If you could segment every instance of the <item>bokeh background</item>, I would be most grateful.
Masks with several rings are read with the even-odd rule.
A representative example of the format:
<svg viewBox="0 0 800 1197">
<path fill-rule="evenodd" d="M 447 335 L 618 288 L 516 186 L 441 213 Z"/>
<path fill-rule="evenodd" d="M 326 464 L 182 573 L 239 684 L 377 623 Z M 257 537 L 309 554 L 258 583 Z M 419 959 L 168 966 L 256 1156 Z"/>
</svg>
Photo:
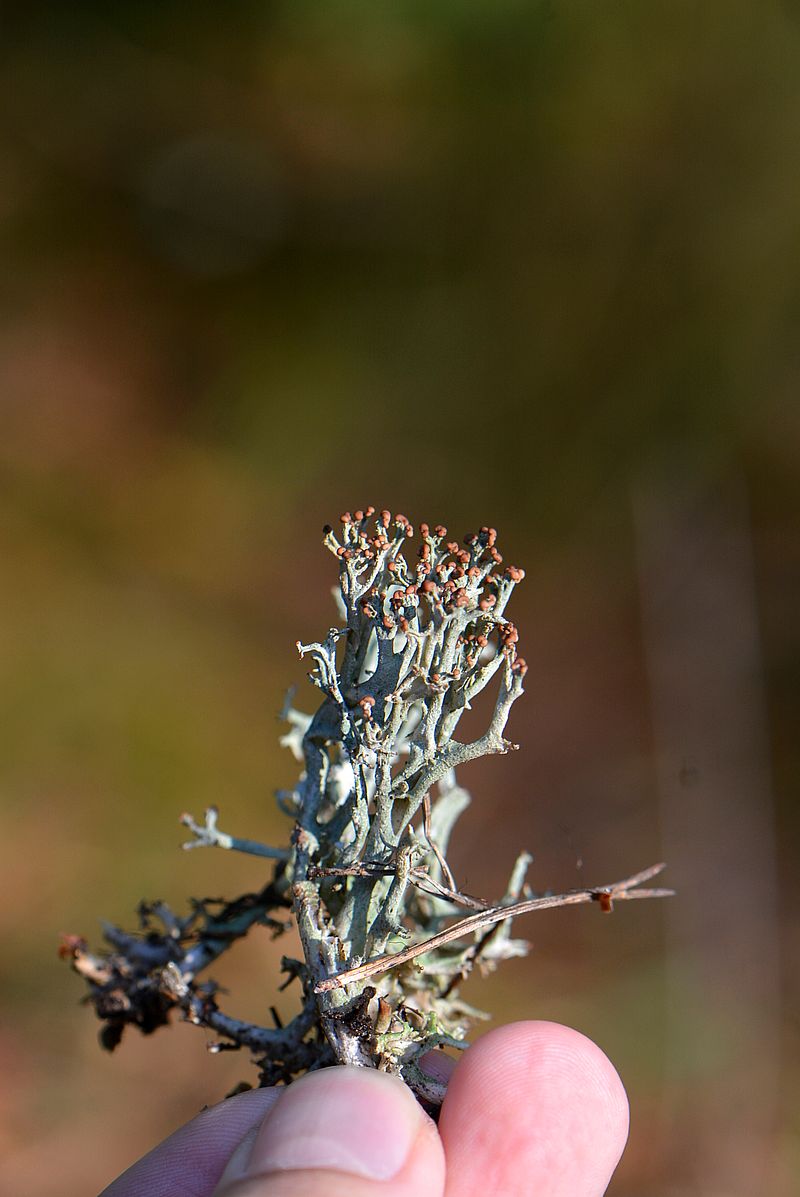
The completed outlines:
<svg viewBox="0 0 800 1197">
<path fill-rule="evenodd" d="M 370 502 L 464 532 L 484 522 L 499 526 L 504 554 L 529 572 L 514 601 L 531 672 L 510 726 L 521 752 L 464 772 L 476 802 L 458 829 L 453 860 L 465 888 L 496 895 L 517 849 L 531 848 L 537 889 L 608 882 L 664 857 L 680 895 L 666 904 L 629 904 L 610 920 L 589 909 L 554 912 L 517 927 L 535 951 L 470 992 L 499 1017 L 567 1020 L 595 1037 L 617 1062 L 633 1100 L 633 1140 L 610 1190 L 616 1197 L 730 1197 L 794 1193 L 800 1162 L 798 814 L 800 407 L 800 7 L 792 0 L 610 0 L 458 0 L 73 3 L 3 4 L 0 85 L 0 803 L 2 990 L 0 1137 L 4 1191 L 51 1197 L 94 1193 L 152 1143 L 251 1073 L 244 1057 L 206 1055 L 203 1033 L 183 1025 L 102 1055 L 79 982 L 55 956 L 59 931 L 98 935 L 99 916 L 131 924 L 139 898 L 238 892 L 261 884 L 259 862 L 180 851 L 179 812 L 219 802 L 228 830 L 270 840 L 286 834 L 271 793 L 294 778 L 293 761 L 276 745 L 284 690 L 305 678 L 292 644 L 329 627 L 334 570 L 318 531 L 341 510 Z M 283 945 L 262 936 L 235 950 L 220 968 L 232 1013 L 265 1018 Z"/>
</svg>

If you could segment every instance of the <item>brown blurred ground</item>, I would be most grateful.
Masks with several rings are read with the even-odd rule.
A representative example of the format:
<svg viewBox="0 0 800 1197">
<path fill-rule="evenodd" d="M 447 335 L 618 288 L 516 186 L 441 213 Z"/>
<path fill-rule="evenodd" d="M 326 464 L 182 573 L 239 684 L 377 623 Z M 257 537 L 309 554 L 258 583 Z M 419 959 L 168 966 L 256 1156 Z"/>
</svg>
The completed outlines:
<svg viewBox="0 0 800 1197">
<path fill-rule="evenodd" d="M 98 915 L 129 922 L 138 898 L 241 891 L 262 877 L 253 862 L 179 852 L 178 813 L 218 801 L 230 829 L 269 839 L 283 833 L 270 793 L 294 775 L 274 721 L 286 687 L 304 676 L 291 645 L 328 626 L 331 561 L 318 543 L 319 527 L 345 507 L 369 501 L 463 530 L 487 521 L 499 526 L 507 557 L 529 569 L 516 609 L 532 671 L 511 729 L 523 751 L 463 775 L 477 799 L 454 845 L 465 888 L 495 894 L 518 847 L 534 851 L 536 887 L 608 881 L 667 855 L 679 896 L 668 908 L 634 904 L 607 921 L 589 911 L 557 912 L 520 928 L 536 949 L 471 994 L 503 1019 L 536 1016 L 568 1021 L 597 1037 L 618 1063 L 634 1103 L 633 1142 L 611 1190 L 617 1197 L 783 1197 L 800 1169 L 798 1037 L 798 582 L 800 223 L 800 12 L 793 2 L 459 3 L 5 4 L 0 83 L 0 488 L 0 737 L 2 994 L 0 1136 L 4 1189 L 64 1197 L 95 1191 L 148 1146 L 249 1072 L 244 1059 L 206 1056 L 202 1034 L 184 1026 L 102 1056 L 76 980 L 54 957 L 59 931 L 96 932 Z M 232 1012 L 263 1018 L 282 946 L 263 939 L 225 962 Z"/>
</svg>

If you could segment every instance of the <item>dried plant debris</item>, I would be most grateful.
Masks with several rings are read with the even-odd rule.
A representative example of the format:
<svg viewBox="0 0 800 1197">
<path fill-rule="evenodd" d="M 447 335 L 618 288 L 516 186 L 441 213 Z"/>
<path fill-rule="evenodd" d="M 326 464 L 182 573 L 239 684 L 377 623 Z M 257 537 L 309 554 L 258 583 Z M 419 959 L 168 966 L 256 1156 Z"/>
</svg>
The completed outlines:
<svg viewBox="0 0 800 1197">
<path fill-rule="evenodd" d="M 289 729 L 282 741 L 302 765 L 296 789 L 278 794 L 278 804 L 294 823 L 288 847 L 274 847 L 220 831 L 216 807 L 206 811 L 203 823 L 181 817 L 193 837 L 184 847 L 209 846 L 252 854 L 271 861 L 272 876 L 262 890 L 231 900 L 192 900 L 188 914 L 179 917 L 163 903 L 141 903 L 136 933 L 105 925 L 108 950 L 95 955 L 81 937 L 65 936 L 61 951 L 88 983 L 90 1000 L 103 1024 L 101 1043 L 112 1050 L 129 1024 L 148 1034 L 168 1022 L 173 1011 L 215 1034 L 212 1051 L 246 1048 L 259 1068 L 260 1084 L 286 1083 L 301 1073 L 339 1061 L 399 1073 L 423 1100 L 434 1105 L 443 1097 L 441 1086 L 421 1065 L 425 1053 L 436 1046 L 464 1047 L 470 1022 L 485 1016 L 462 1000 L 460 986 L 476 967 L 485 973 L 505 959 L 526 954 L 528 943 L 511 937 L 511 918 L 541 909 L 589 901 L 610 912 L 614 901 L 667 895 L 669 890 L 639 888 L 661 870 L 660 864 L 615 884 L 555 895 L 533 895 L 524 881 L 531 857 L 523 852 L 513 865 L 504 896 L 491 904 L 462 891 L 446 858 L 452 829 L 471 801 L 456 772 L 471 760 L 516 748 L 503 736 L 511 707 L 522 694 L 527 665 L 518 652 L 518 631 L 505 612 L 524 570 L 504 564 L 489 526 L 457 543 L 442 526 L 419 525 L 419 550 L 407 552 L 414 533 L 407 518 L 371 508 L 342 515 L 339 529 L 324 528 L 324 543 L 339 562 L 339 624 L 318 642 L 296 646 L 314 664 L 309 678 L 322 695 L 314 716 L 298 712 L 288 700 L 283 715 Z M 201 979 L 215 960 L 258 925 L 279 936 L 294 921 L 299 932 L 304 959 L 282 958 L 283 984 L 300 990 L 300 1011 L 284 1026 L 273 1008 L 271 1027 L 244 1022 L 221 1011 L 215 981 Z M 490 686 L 494 696 L 487 727 L 472 741 L 455 736 L 463 713 Z"/>
</svg>

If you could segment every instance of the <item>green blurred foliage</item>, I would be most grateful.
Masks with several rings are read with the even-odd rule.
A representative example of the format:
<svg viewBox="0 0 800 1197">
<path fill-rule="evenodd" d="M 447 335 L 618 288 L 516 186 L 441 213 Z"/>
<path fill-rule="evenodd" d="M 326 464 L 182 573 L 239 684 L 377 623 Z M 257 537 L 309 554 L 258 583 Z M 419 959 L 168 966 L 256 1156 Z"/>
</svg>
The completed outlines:
<svg viewBox="0 0 800 1197">
<path fill-rule="evenodd" d="M 715 486 L 743 478 L 750 507 L 777 808 L 783 935 L 789 960 L 800 923 L 793 877 L 800 775 L 797 617 L 800 255 L 800 12 L 789 1 L 476 1 L 174 3 L 3 5 L 0 79 L 0 463 L 2 571 L 0 733 L 5 1001 L 16 1032 L 2 1031 L 0 1052 L 20 1079 L 0 1130 L 16 1191 L 73 1194 L 101 1185 L 148 1143 L 247 1072 L 244 1061 L 207 1061 L 188 1029 L 100 1058 L 75 982 L 52 958 L 59 930 L 92 931 L 100 914 L 124 921 L 143 894 L 181 900 L 212 885 L 230 894 L 260 882 L 252 863 L 177 853 L 177 814 L 219 801 L 227 827 L 267 838 L 285 833 L 269 794 L 294 776 L 273 721 L 286 686 L 303 678 L 290 646 L 327 626 L 332 568 L 315 537 L 340 508 L 370 501 L 461 529 L 488 521 L 501 527 L 508 555 L 530 569 L 518 612 L 531 665 L 530 699 L 511 729 L 525 749 L 514 762 L 479 765 L 470 779 L 478 800 L 457 841 L 470 886 L 489 893 L 521 841 L 537 852 L 537 885 L 572 885 L 579 856 L 605 880 L 658 856 L 656 794 L 640 633 L 631 492 L 675 465 Z M 693 1194 L 664 1110 L 684 1092 L 665 1074 L 663 961 L 658 916 L 637 908 L 626 919 L 537 926 L 537 952 L 472 995 L 504 1017 L 572 1018 L 616 1054 L 652 1147 L 634 1146 L 612 1193 Z M 695 1003 L 687 977 L 685 1003 L 709 1047 L 697 1070 L 720 1075 L 742 1028 Z M 231 964 L 231 984 L 254 1017 L 270 989 L 279 946 Z M 769 1148 L 791 1174 L 800 1128 L 782 1125 Z M 780 1024 L 789 1059 L 797 1052 L 797 1024 Z"/>
</svg>

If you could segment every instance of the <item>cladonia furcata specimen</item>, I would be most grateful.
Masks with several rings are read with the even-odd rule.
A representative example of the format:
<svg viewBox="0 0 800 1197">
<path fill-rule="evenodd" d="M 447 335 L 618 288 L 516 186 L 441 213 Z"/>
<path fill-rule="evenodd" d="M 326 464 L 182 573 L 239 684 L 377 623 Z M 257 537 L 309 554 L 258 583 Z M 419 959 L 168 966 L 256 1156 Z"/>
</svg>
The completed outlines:
<svg viewBox="0 0 800 1197">
<path fill-rule="evenodd" d="M 203 822 L 182 816 L 193 837 L 184 847 L 222 848 L 262 857 L 271 874 L 261 890 L 232 899 L 192 899 L 188 914 L 178 915 L 162 902 L 140 904 L 138 932 L 105 925 L 106 952 L 94 954 L 81 937 L 65 935 L 61 951 L 88 983 L 90 1000 L 103 1024 L 101 1043 L 112 1050 L 129 1024 L 148 1034 L 168 1022 L 173 1012 L 215 1034 L 211 1050 L 246 1049 L 258 1066 L 260 1084 L 286 1083 L 306 1071 L 338 1062 L 398 1072 L 429 1107 L 442 1101 L 442 1086 L 424 1070 L 424 1056 L 434 1047 L 464 1048 L 469 1023 L 482 1015 L 461 998 L 462 983 L 476 967 L 484 971 L 527 951 L 527 943 L 511 937 L 512 917 L 559 905 L 594 902 L 607 912 L 617 900 L 666 895 L 668 890 L 640 888 L 663 868 L 660 864 L 614 884 L 553 895 L 533 895 L 524 881 L 531 857 L 523 851 L 512 866 L 505 895 L 491 904 L 462 891 L 446 857 L 451 831 L 471 800 L 460 782 L 460 768 L 480 756 L 505 753 L 516 747 L 503 737 L 510 710 L 523 691 L 526 665 L 518 650 L 518 631 L 505 612 L 524 571 L 503 564 L 493 528 L 484 527 L 457 543 L 442 526 L 419 525 L 419 549 L 409 552 L 414 531 L 406 517 L 369 508 L 342 515 L 338 533 L 326 526 L 323 542 L 338 561 L 338 622 L 318 642 L 296 646 L 313 667 L 309 677 L 322 699 L 314 715 L 301 714 L 288 700 L 283 713 L 290 729 L 283 739 L 302 767 L 295 789 L 278 794 L 278 804 L 292 824 L 286 847 L 274 847 L 221 831 L 216 807 L 206 810 Z M 242 1021 L 223 1011 L 208 969 L 232 944 L 261 926 L 279 935 L 294 921 L 303 953 L 282 959 L 283 984 L 297 989 L 299 1010 L 284 1026 L 273 1007 L 269 1027 Z M 485 730 L 473 739 L 458 738 L 461 717 L 487 688 L 494 696 Z"/>
</svg>

